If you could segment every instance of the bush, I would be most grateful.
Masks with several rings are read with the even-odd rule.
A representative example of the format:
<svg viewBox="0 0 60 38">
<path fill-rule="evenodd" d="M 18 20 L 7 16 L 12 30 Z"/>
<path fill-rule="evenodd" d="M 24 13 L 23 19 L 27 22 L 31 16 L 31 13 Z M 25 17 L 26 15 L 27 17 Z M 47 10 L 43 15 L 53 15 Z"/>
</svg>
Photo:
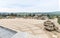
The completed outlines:
<svg viewBox="0 0 60 38">
<path fill-rule="evenodd" d="M 58 22 L 60 25 L 60 18 L 58 18 Z"/>
<path fill-rule="evenodd" d="M 2 17 L 4 16 L 0 16 L 0 19 L 4 18 Z"/>
</svg>

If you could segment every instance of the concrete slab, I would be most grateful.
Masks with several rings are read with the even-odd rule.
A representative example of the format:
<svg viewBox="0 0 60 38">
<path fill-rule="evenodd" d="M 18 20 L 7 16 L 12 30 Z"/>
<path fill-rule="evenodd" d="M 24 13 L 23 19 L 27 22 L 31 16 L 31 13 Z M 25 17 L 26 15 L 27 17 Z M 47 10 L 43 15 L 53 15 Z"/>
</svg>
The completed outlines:
<svg viewBox="0 0 60 38">
<path fill-rule="evenodd" d="M 12 38 L 49 38 L 49 36 L 45 33 L 38 35 L 34 35 L 28 32 L 19 32 L 15 34 Z"/>
<path fill-rule="evenodd" d="M 5 28 L 1 26 L 0 27 L 0 38 L 11 38 L 14 34 L 18 33 L 14 31 L 7 28 Z"/>
</svg>

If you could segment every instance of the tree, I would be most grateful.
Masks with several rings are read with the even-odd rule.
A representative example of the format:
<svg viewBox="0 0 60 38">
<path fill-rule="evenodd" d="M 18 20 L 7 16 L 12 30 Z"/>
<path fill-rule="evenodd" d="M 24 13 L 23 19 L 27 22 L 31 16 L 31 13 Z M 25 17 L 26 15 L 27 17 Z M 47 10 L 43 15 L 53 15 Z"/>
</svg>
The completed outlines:
<svg viewBox="0 0 60 38">
<path fill-rule="evenodd" d="M 52 19 L 50 15 L 48 13 L 47 16 L 49 19 Z"/>
</svg>

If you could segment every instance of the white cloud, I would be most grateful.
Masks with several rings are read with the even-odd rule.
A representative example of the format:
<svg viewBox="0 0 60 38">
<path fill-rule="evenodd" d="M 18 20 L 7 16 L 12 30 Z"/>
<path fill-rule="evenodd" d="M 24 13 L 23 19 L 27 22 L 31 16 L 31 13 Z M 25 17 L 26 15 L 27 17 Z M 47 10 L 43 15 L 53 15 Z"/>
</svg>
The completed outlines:
<svg viewBox="0 0 60 38">
<path fill-rule="evenodd" d="M 59 11 L 60 9 L 60 0 L 59 1 Z"/>
<path fill-rule="evenodd" d="M 21 11 L 24 12 L 22 11 L 28 12 L 26 11 L 30 12 L 41 11 L 55 11 L 59 9 L 58 0 L 0 0 L 0 11 L 3 12 L 17 12 Z"/>
</svg>

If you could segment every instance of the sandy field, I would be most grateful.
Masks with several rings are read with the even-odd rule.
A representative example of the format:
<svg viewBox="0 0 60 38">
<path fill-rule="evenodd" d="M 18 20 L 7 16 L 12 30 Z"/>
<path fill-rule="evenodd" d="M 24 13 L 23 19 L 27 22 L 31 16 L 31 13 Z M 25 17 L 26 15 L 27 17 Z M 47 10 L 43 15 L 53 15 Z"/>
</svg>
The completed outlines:
<svg viewBox="0 0 60 38">
<path fill-rule="evenodd" d="M 6 27 L 5 27 L 16 31 L 19 32 L 21 31 L 21 32 L 27 32 L 35 36 L 38 35 L 40 38 L 45 38 L 45 37 L 48 37 L 48 38 L 60 38 L 60 33 L 57 33 L 57 32 L 49 32 L 49 31 L 44 30 L 44 25 L 43 25 L 46 20 L 37 20 L 37 19 L 24 19 L 24 18 L 15 18 L 15 19 L 0 19 L 0 26 Z M 50 19 L 52 22 L 54 22 L 55 25 L 58 25 L 57 27 L 60 27 L 60 25 L 57 23 L 57 19 L 55 18 L 55 19 Z M 40 37 L 42 35 L 42 37 Z M 36 38 L 38 38 L 37 36 Z M 44 35 L 44 34 L 46 34 Z M 47 35 L 45 36 L 45 35 Z"/>
</svg>

